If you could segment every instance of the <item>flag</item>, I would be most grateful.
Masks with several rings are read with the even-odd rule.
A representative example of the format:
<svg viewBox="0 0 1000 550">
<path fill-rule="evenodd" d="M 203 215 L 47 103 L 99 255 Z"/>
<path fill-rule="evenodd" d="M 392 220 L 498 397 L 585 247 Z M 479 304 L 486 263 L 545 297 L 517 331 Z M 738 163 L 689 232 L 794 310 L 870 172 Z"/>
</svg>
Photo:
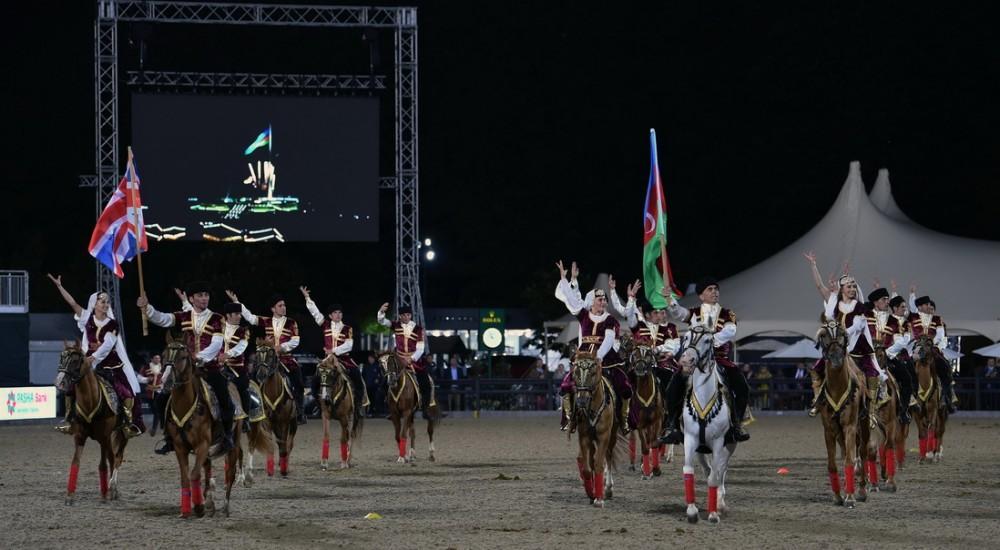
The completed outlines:
<svg viewBox="0 0 1000 550">
<path fill-rule="evenodd" d="M 244 155 L 248 156 L 255 150 L 266 145 L 268 147 L 268 151 L 271 151 L 272 143 L 272 132 L 270 124 L 268 128 L 261 132 L 254 141 L 245 150 Z"/>
<path fill-rule="evenodd" d="M 120 181 L 117 189 L 101 214 L 93 231 L 89 246 L 89 253 L 116 274 L 119 279 L 123 277 L 121 262 L 132 260 L 139 252 L 148 250 L 147 239 L 143 219 L 139 189 L 140 181 L 130 152 L 125 174 Z"/>
<path fill-rule="evenodd" d="M 655 130 L 650 129 L 651 165 L 644 212 L 643 259 L 643 282 L 647 299 L 655 308 L 666 308 L 667 300 L 660 292 L 665 286 L 677 297 L 682 296 L 674 283 L 666 252 L 666 226 L 667 222 L 666 205 L 658 164 Z"/>
</svg>

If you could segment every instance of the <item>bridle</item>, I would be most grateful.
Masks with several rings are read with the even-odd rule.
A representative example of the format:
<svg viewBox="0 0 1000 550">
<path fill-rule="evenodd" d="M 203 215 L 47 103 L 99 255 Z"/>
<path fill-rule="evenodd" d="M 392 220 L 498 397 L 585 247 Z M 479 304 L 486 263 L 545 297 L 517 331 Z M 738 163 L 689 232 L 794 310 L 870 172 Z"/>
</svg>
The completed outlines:
<svg viewBox="0 0 1000 550">
<path fill-rule="evenodd" d="M 262 381 L 272 377 L 277 369 L 279 363 L 277 354 L 273 348 L 265 345 L 258 345 L 254 354 L 254 365 L 256 372 L 258 381 Z"/>
<path fill-rule="evenodd" d="M 629 355 L 629 364 L 637 377 L 642 377 L 649 374 L 651 368 L 656 362 L 655 356 L 651 347 L 640 344 L 635 346 Z"/>
<path fill-rule="evenodd" d="M 398 359 L 394 357 L 395 353 L 393 352 L 389 352 L 379 357 L 379 361 L 386 375 L 387 388 L 394 388 L 399 378 L 402 367 Z M 392 366 L 389 365 L 391 361 Z"/>
<path fill-rule="evenodd" d="M 916 339 L 914 346 L 914 357 L 918 360 L 923 360 L 932 355 L 934 348 L 933 339 L 925 334 Z"/>
<path fill-rule="evenodd" d="M 681 352 L 680 357 L 689 350 L 696 355 L 694 365 L 700 372 L 706 372 L 708 365 L 708 360 L 712 355 L 713 350 L 711 340 L 709 340 L 709 345 L 706 351 L 699 350 L 699 347 L 704 347 L 703 340 L 706 336 L 711 339 L 713 333 L 701 326 L 696 325 L 690 328 L 685 338 L 686 345 Z"/>
<path fill-rule="evenodd" d="M 823 359 L 830 365 L 835 368 L 840 366 L 843 362 L 847 353 L 847 348 L 846 333 L 837 321 L 827 321 L 821 328 L 817 338 L 823 352 Z M 829 341 L 824 343 L 821 337 L 824 331 L 829 338 Z"/>
<path fill-rule="evenodd" d="M 59 389 L 63 390 L 76 384 L 82 377 L 82 366 L 85 358 L 82 350 L 77 347 L 64 349 L 61 353 L 56 385 Z"/>
<path fill-rule="evenodd" d="M 162 363 L 164 367 L 164 372 L 170 371 L 171 375 L 171 381 L 164 381 L 164 389 L 175 384 L 183 385 L 191 382 L 191 350 L 186 344 L 176 341 L 168 343 L 162 355 Z M 183 365 L 183 367 L 178 367 L 178 365 Z"/>
</svg>

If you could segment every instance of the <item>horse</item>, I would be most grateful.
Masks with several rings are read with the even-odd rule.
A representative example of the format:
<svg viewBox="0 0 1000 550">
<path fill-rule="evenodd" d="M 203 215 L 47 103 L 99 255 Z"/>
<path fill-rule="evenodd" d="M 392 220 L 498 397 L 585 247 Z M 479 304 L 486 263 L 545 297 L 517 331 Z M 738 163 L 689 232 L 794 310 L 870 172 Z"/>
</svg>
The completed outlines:
<svg viewBox="0 0 1000 550">
<path fill-rule="evenodd" d="M 914 346 L 915 369 L 917 376 L 917 390 L 915 394 L 917 405 L 912 416 L 918 430 L 920 459 L 918 463 L 922 464 L 928 461 L 939 462 L 942 448 L 941 443 L 948 414 L 942 402 L 941 385 L 935 371 L 935 347 L 932 338 L 925 335 L 916 340 Z"/>
<path fill-rule="evenodd" d="M 72 432 L 75 448 L 69 472 L 65 505 L 74 504 L 80 460 L 87 438 L 97 441 L 101 448 L 101 458 L 99 464 L 100 492 L 102 501 L 119 499 L 118 473 L 123 460 L 127 438 L 117 413 L 117 400 L 111 385 L 99 380 L 92 367 L 85 363 L 85 355 L 78 341 L 73 344 L 66 343 L 60 355 L 60 360 L 55 386 L 64 391 L 72 387 L 75 392 L 74 406 L 76 411 Z M 110 480 L 108 474 L 109 469 L 111 473 Z"/>
<path fill-rule="evenodd" d="M 181 475 L 181 518 L 189 518 L 193 510 L 195 516 L 202 517 L 206 514 L 213 516 L 216 512 L 214 498 L 215 481 L 212 474 L 212 444 L 222 426 L 215 420 L 211 398 L 212 391 L 195 370 L 193 342 L 189 338 L 184 341 L 175 340 L 168 331 L 166 335 L 167 345 L 162 355 L 164 367 L 172 369 L 164 384 L 164 388 L 170 388 L 164 428 L 165 433 L 172 440 Z M 239 449 L 238 443 L 225 454 L 225 498 L 222 513 L 229 518 L 232 487 L 235 481 Z M 242 420 L 235 422 L 234 437 L 241 435 Z M 189 469 L 189 456 L 194 453 L 193 462 Z"/>
<path fill-rule="evenodd" d="M 361 410 L 355 407 L 354 388 L 340 362 L 331 354 L 318 364 L 316 374 L 319 378 L 320 393 L 317 397 L 322 413 L 324 435 L 323 436 L 321 469 L 327 471 L 328 465 L 330 434 L 330 419 L 335 417 L 341 424 L 340 450 L 340 469 L 350 468 L 351 450 L 354 442 L 361 434 L 364 418 Z"/>
<path fill-rule="evenodd" d="M 578 352 L 572 360 L 572 379 L 575 387 L 574 394 L 573 417 L 577 430 L 579 449 L 577 460 L 578 469 L 585 491 L 593 507 L 604 508 L 606 499 L 612 499 L 614 482 L 612 471 L 616 465 L 616 450 L 620 419 L 617 413 L 616 395 L 610 382 L 602 374 L 601 364 L 594 354 Z"/>
<path fill-rule="evenodd" d="M 690 387 L 687 391 L 681 421 L 684 437 L 684 464 L 683 471 L 687 521 L 695 524 L 699 519 L 695 496 L 694 460 L 696 454 L 708 477 L 708 522 L 720 523 L 722 513 L 727 510 L 725 482 L 729 461 L 736 448 L 736 443 L 725 438 L 732 424 L 732 407 L 726 397 L 727 393 L 714 356 L 712 332 L 700 326 L 693 326 L 685 335 L 682 341 L 678 362 L 689 378 Z M 711 464 L 707 457 L 708 452 L 713 454 Z"/>
<path fill-rule="evenodd" d="M 662 473 L 660 467 L 661 449 L 652 449 L 651 445 L 658 439 L 664 420 L 665 402 L 657 379 L 652 370 L 656 364 L 656 357 L 651 347 L 640 344 L 628 350 L 628 364 L 635 377 L 635 387 L 632 406 L 637 410 L 637 425 L 635 430 L 638 434 L 642 458 L 642 480 L 648 480 Z M 633 448 L 630 438 L 630 463 Z"/>
<path fill-rule="evenodd" d="M 420 395 L 415 373 L 405 365 L 395 352 L 381 354 L 378 359 L 386 375 L 388 393 L 387 397 L 390 419 L 393 422 L 398 449 L 397 464 L 413 463 L 415 459 L 415 414 L 420 408 Z M 429 461 L 435 461 L 433 435 L 438 416 L 436 405 L 430 408 L 427 429 L 429 441 Z"/>
<path fill-rule="evenodd" d="M 263 407 L 260 388 L 254 380 L 249 381 L 249 390 L 252 396 L 256 395 L 258 400 L 261 404 L 260 414 L 261 418 L 251 418 L 252 411 L 243 411 L 247 417 L 242 420 L 244 424 L 250 424 L 245 440 L 240 432 L 234 432 L 235 443 L 239 448 L 235 483 L 242 484 L 248 488 L 252 487 L 254 482 L 253 465 L 255 452 L 261 452 L 266 456 L 273 455 L 275 448 L 274 436 L 267 418 L 263 411 Z M 252 373 L 248 372 L 247 376 L 252 377 Z M 239 399 L 238 394 L 233 402 Z"/>
<path fill-rule="evenodd" d="M 258 338 L 256 349 L 253 356 L 257 380 L 260 385 L 261 393 L 268 424 L 278 445 L 280 474 L 286 478 L 289 471 L 289 461 L 294 445 L 294 440 L 297 430 L 296 406 L 287 377 L 281 373 L 282 365 L 274 348 L 266 344 L 264 340 Z M 274 457 L 273 450 L 266 457 L 266 472 L 268 476 L 274 476 Z"/>
<path fill-rule="evenodd" d="M 828 472 L 835 503 L 853 509 L 857 501 L 866 501 L 867 493 L 864 470 L 861 475 L 859 493 L 855 497 L 855 474 L 861 458 L 868 458 L 869 420 L 862 412 L 867 400 L 866 383 L 862 373 L 847 352 L 848 342 L 847 330 L 836 320 L 824 323 L 818 331 L 816 338 L 822 350 L 825 375 L 817 403 L 823 422 L 828 462 Z M 842 495 L 836 456 L 838 444 L 845 459 L 844 471 L 846 498 Z"/>
<path fill-rule="evenodd" d="M 882 488 L 889 492 L 895 492 L 897 488 L 895 477 L 897 463 L 895 455 L 900 445 L 905 445 L 904 425 L 900 423 L 898 414 L 900 394 L 897 382 L 892 374 L 888 373 L 885 398 L 873 405 L 876 409 L 876 421 L 875 430 L 870 434 L 869 447 L 869 456 L 873 458 L 877 455 L 880 468 L 876 469 L 875 460 L 866 461 L 866 469 L 869 481 L 873 491 Z M 887 366 L 888 362 L 884 347 L 876 346 L 876 359 L 879 365 Z M 879 480 L 879 474 L 884 482 L 880 487 Z"/>
</svg>

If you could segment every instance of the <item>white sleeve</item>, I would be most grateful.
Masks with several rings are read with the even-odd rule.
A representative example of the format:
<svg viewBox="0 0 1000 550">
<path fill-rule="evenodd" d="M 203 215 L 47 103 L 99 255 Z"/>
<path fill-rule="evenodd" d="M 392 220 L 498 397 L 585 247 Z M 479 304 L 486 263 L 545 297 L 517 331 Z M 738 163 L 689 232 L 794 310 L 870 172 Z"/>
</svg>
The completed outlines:
<svg viewBox="0 0 1000 550">
<path fill-rule="evenodd" d="M 334 348 L 332 351 L 335 354 L 342 354 L 350 352 L 353 348 L 353 339 L 346 339 L 342 344 Z"/>
<path fill-rule="evenodd" d="M 241 312 L 242 317 L 250 324 L 256 326 L 258 325 L 258 317 L 251 312 L 244 304 L 241 304 L 242 311 Z"/>
<path fill-rule="evenodd" d="M 570 285 L 570 283 L 564 279 L 560 279 L 559 283 L 557 286 L 555 295 L 559 299 L 564 302 L 570 312 L 574 315 L 578 314 L 584 307 L 584 304 L 580 297 L 578 292 L 574 292 Z"/>
<path fill-rule="evenodd" d="M 834 293 L 830 293 L 830 295 L 824 303 L 824 315 L 828 321 L 832 321 L 836 319 L 836 309 L 839 299 L 838 294 Z"/>
<path fill-rule="evenodd" d="M 657 347 L 656 351 L 659 353 L 667 353 L 672 355 L 676 355 L 680 347 L 680 338 L 673 338 L 671 339 L 667 339 L 662 345 Z"/>
<path fill-rule="evenodd" d="M 173 326 L 177 323 L 174 315 L 170 313 L 165 313 L 157 311 L 151 304 L 147 304 L 146 309 L 146 315 L 149 321 L 156 325 L 164 328 Z"/>
<path fill-rule="evenodd" d="M 851 327 L 846 327 L 848 336 L 852 337 L 856 334 L 858 334 L 865 330 L 867 326 L 867 321 L 863 315 L 855 315 Z"/>
<path fill-rule="evenodd" d="M 392 322 L 388 319 L 383 311 L 379 310 L 377 313 L 377 322 L 381 325 L 388 327 L 392 327 Z"/>
<path fill-rule="evenodd" d="M 324 321 L 324 318 L 320 311 L 313 300 L 310 298 L 306 298 L 306 305 L 307 309 L 312 316 L 315 321 L 318 325 L 322 325 Z"/>
<path fill-rule="evenodd" d="M 181 311 L 185 312 L 193 310 L 193 306 L 191 304 L 188 300 L 181 300 Z"/>
<path fill-rule="evenodd" d="M 141 374 L 137 374 L 137 378 L 138 382 L 144 384 L 148 384 L 150 381 L 150 379 L 140 373 Z"/>
<path fill-rule="evenodd" d="M 635 298 L 629 297 L 625 305 L 622 304 L 619 297 L 616 292 L 612 290 L 609 294 L 612 307 L 620 316 L 629 319 L 630 317 L 630 311 L 634 312 L 635 306 Z M 630 326 L 634 326 L 631 323 Z"/>
<path fill-rule="evenodd" d="M 226 356 L 230 358 L 237 357 L 244 353 L 248 346 L 248 339 L 243 337 L 238 344 L 226 352 Z"/>
<path fill-rule="evenodd" d="M 908 302 L 909 311 L 912 313 L 918 312 L 917 307 L 915 303 L 916 297 L 915 293 L 911 292 L 909 295 Z"/>
<path fill-rule="evenodd" d="M 292 337 L 289 341 L 281 344 L 280 347 L 282 351 L 288 353 L 297 348 L 300 343 L 300 337 L 296 335 Z"/>
<path fill-rule="evenodd" d="M 732 341 L 735 336 L 737 331 L 737 327 L 735 323 L 729 322 L 724 325 L 723 329 L 713 335 L 713 340 L 716 347 L 720 346 L 728 342 Z"/>
<path fill-rule="evenodd" d="M 893 334 L 893 344 L 886 349 L 887 356 L 894 359 L 902 350 L 906 349 L 910 339 L 910 335 L 908 333 L 904 334 Z"/>
<path fill-rule="evenodd" d="M 681 305 L 671 296 L 667 311 L 671 318 L 678 321 L 686 322 L 690 314 L 689 310 Z"/>
<path fill-rule="evenodd" d="M 583 298 L 583 307 L 589 310 L 593 304 L 595 299 L 596 289 L 593 289 L 587 293 Z M 576 295 L 579 296 L 579 292 L 577 289 Z"/>
<path fill-rule="evenodd" d="M 612 329 L 606 329 L 604 338 L 597 351 L 597 355 L 598 359 L 603 360 L 607 353 L 613 348 L 615 340 L 615 331 Z"/>
<path fill-rule="evenodd" d="M 414 353 L 410 356 L 412 361 L 416 361 L 423 355 L 424 351 L 424 343 L 425 342 L 421 341 L 416 344 Z"/>
<path fill-rule="evenodd" d="M 209 345 L 197 354 L 197 358 L 204 362 L 208 362 L 216 359 L 223 347 L 224 342 L 222 334 L 217 333 L 212 335 L 212 339 Z"/>
<path fill-rule="evenodd" d="M 948 341 L 945 332 L 945 328 L 942 324 L 936 332 L 935 343 L 938 348 L 943 351 L 948 345 Z"/>
<path fill-rule="evenodd" d="M 95 364 L 99 363 L 105 359 L 110 353 L 114 349 L 117 339 L 116 335 L 109 331 L 105 335 L 100 346 L 94 352 L 92 356 L 95 360 Z"/>
</svg>

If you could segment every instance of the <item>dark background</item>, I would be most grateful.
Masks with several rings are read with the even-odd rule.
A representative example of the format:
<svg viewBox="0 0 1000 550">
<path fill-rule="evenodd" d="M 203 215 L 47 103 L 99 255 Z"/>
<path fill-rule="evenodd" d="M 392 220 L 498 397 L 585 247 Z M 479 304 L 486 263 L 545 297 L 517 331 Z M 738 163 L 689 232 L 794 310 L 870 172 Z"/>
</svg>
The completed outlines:
<svg viewBox="0 0 1000 550">
<path fill-rule="evenodd" d="M 131 135 L 126 137 L 133 147 L 141 180 L 149 183 L 142 188 L 146 223 L 186 227 L 188 240 L 202 240 L 199 222 L 212 221 L 247 230 L 275 228 L 289 241 L 378 241 L 378 102 L 376 98 L 350 97 L 256 96 L 219 96 L 184 94 L 135 94 L 131 99 Z M 266 193 L 241 182 L 250 175 L 247 163 L 253 162 L 255 173 L 268 159 L 275 165 L 275 196 L 294 196 L 300 200 L 298 211 L 261 214 L 244 213 L 239 220 L 223 220 L 223 213 L 190 210 L 189 197 L 197 197 L 200 204 L 222 202 L 223 197 L 265 197 Z M 272 148 L 260 147 L 246 157 L 243 152 L 268 125 L 272 128 Z M 210 234 L 229 236 L 228 232 L 216 230 Z"/>
<path fill-rule="evenodd" d="M 997 205 L 1000 41 L 995 30 L 996 13 L 989 3 L 935 4 L 788 4 L 617 3 L 601 7 L 567 2 L 419 2 L 420 233 L 433 238 L 438 260 L 423 267 L 426 306 L 525 306 L 542 315 L 560 313 L 552 294 L 556 259 L 579 260 L 585 285 L 599 271 L 610 271 L 624 281 L 640 275 L 641 214 L 648 176 L 648 129 L 657 128 L 661 169 L 669 208 L 669 254 L 681 287 L 703 275 L 729 276 L 771 255 L 811 228 L 828 209 L 845 179 L 849 161 L 859 160 L 869 188 L 879 167 L 889 167 L 897 202 L 912 219 L 939 232 L 1000 240 Z M 7 107 L 5 198 L 16 209 L 1 218 L 5 235 L 0 266 L 32 271 L 32 309 L 60 311 L 65 307 L 43 277 L 46 271 L 65 273 L 68 287 L 80 296 L 90 289 L 93 270 L 86 248 L 93 222 L 93 190 L 76 188 L 76 175 L 93 172 L 93 4 L 81 2 L 21 2 L 4 8 L 11 12 L 4 103 Z M 342 300 L 356 325 L 393 296 L 393 194 L 381 192 L 379 244 L 302 244 L 251 246 L 155 245 L 145 259 L 148 292 L 155 305 L 175 303 L 169 287 L 196 276 L 234 286 L 256 310 L 274 288 L 292 294 L 300 283 L 310 284 L 319 302 Z M 160 25 L 141 29 L 149 44 L 146 67 L 166 70 L 368 73 L 371 60 L 360 30 L 295 30 Z M 381 104 L 381 174 L 392 174 L 392 110 Z M 374 71 L 391 75 L 392 35 L 383 32 Z M 134 268 L 128 266 L 122 299 L 129 304 L 136 294 Z M 136 47 L 123 46 L 122 71 L 137 65 Z M 840 262 L 817 251 L 823 266 Z M 294 300 L 290 312 L 302 316 L 301 300 Z M 123 42 L 137 37 L 135 29 L 123 31 Z"/>
</svg>

